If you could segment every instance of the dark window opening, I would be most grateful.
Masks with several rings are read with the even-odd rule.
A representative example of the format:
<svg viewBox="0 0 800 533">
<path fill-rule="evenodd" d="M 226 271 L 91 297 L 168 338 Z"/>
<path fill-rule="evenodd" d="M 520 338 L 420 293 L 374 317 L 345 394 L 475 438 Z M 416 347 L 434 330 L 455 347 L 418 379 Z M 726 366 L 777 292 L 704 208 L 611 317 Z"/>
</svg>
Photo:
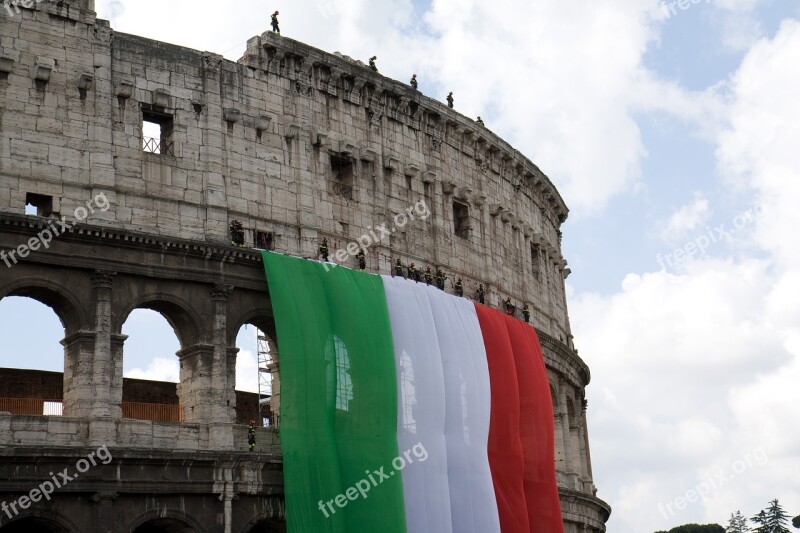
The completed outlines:
<svg viewBox="0 0 800 533">
<path fill-rule="evenodd" d="M 454 200 L 453 203 L 454 231 L 457 236 L 469 240 L 471 227 L 469 217 L 469 208 L 467 204 Z"/>
<path fill-rule="evenodd" d="M 53 212 L 53 197 L 49 196 L 30 193 L 27 193 L 26 198 L 25 215 L 34 215 L 42 217 L 50 216 Z"/>
<path fill-rule="evenodd" d="M 334 180 L 338 181 L 343 185 L 352 186 L 354 178 L 354 171 L 352 159 L 343 154 L 341 155 L 331 155 L 331 162 L 332 176 Z"/>
<path fill-rule="evenodd" d="M 355 198 L 354 191 L 354 164 L 352 159 L 348 156 L 344 154 L 338 155 L 331 155 L 331 171 L 333 180 L 332 187 L 332 193 L 352 202 Z"/>
<path fill-rule="evenodd" d="M 165 113 L 148 109 L 142 109 L 142 137 L 143 143 L 142 148 L 144 152 L 157 154 L 174 156 L 174 144 L 173 139 L 174 121 L 172 115 Z"/>
<path fill-rule="evenodd" d="M 259 249 L 270 251 L 274 250 L 274 237 L 272 233 L 265 232 L 261 231 L 255 231 L 254 234 L 255 237 L 254 248 Z"/>
</svg>

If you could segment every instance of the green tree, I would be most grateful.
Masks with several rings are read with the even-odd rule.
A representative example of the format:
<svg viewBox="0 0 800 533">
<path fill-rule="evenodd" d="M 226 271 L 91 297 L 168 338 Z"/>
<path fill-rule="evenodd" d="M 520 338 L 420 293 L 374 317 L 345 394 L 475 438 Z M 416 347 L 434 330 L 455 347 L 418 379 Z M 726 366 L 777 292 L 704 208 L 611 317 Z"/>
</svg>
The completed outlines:
<svg viewBox="0 0 800 533">
<path fill-rule="evenodd" d="M 672 529 L 667 532 L 666 531 L 654 532 L 657 533 L 725 533 L 725 529 L 721 526 L 717 524 L 708 524 L 704 525 L 692 524 L 688 524 L 679 526 Z"/>
<path fill-rule="evenodd" d="M 792 523 L 793 527 L 800 529 L 800 515 L 793 518 Z"/>
<path fill-rule="evenodd" d="M 755 516 L 751 520 L 759 526 L 753 531 L 756 533 L 790 533 L 788 526 L 788 514 L 783 511 L 777 499 L 771 501 L 768 508 L 761 511 Z"/>
<path fill-rule="evenodd" d="M 739 510 L 735 515 L 732 513 L 728 525 L 726 529 L 726 533 L 747 533 L 751 531 L 748 525 L 747 520 Z"/>
</svg>

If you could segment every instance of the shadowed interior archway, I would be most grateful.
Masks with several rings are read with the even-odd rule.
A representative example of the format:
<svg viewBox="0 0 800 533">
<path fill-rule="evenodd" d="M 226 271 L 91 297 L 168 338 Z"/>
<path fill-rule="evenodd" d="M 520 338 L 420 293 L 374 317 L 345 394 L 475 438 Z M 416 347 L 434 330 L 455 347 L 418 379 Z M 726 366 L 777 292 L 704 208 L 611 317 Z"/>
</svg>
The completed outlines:
<svg viewBox="0 0 800 533">
<path fill-rule="evenodd" d="M 38 517 L 31 517 L 17 520 L 0 527 L 0 533 L 70 533 L 70 530 L 56 521 L 50 519 Z"/>
</svg>

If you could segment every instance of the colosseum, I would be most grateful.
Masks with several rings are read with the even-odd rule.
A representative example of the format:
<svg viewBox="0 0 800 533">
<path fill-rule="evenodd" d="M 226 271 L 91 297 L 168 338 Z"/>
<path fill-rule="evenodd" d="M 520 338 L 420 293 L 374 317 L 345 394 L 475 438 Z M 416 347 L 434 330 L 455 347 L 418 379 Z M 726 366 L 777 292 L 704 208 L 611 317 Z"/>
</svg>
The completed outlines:
<svg viewBox="0 0 800 533">
<path fill-rule="evenodd" d="M 561 251 L 561 230 L 569 211 L 552 182 L 533 162 L 478 122 L 340 53 L 331 54 L 271 32 L 251 38 L 240 61 L 113 31 L 109 22 L 96 17 L 93 0 L 7 2 L 0 17 L 0 250 L 0 297 L 30 297 L 52 308 L 63 323 L 64 374 L 52 377 L 6 371 L 0 381 L 0 501 L 11 502 L 105 445 L 115 460 L 90 469 L 47 501 L 0 514 L 0 532 L 282 532 L 286 529 L 280 439 L 280 356 L 260 249 L 317 259 L 323 238 L 334 252 L 424 200 L 432 216 L 409 223 L 367 248 L 367 271 L 391 275 L 396 260 L 443 269 L 452 279 L 460 277 L 470 298 L 483 283 L 487 304 L 499 308 L 506 299 L 528 306 L 543 347 L 555 412 L 556 470 L 566 532 L 604 532 L 611 508 L 596 496 L 587 431 L 585 390 L 591 374 L 573 346 L 563 282 L 570 272 Z M 149 401 L 123 374 L 126 318 L 136 309 L 155 310 L 166 318 L 179 339 L 180 381 L 171 393 L 181 415 L 172 417 L 129 408 Z M 258 428 L 257 453 L 247 452 L 245 395 L 235 391 L 236 334 L 245 323 L 255 326 L 269 339 L 272 357 L 271 427 Z M 43 416 L 43 403 L 60 403 L 59 415 Z M 232 225 L 239 221 L 244 232 L 232 240 Z M 355 257 L 339 254 L 347 266 L 356 267 Z"/>
</svg>

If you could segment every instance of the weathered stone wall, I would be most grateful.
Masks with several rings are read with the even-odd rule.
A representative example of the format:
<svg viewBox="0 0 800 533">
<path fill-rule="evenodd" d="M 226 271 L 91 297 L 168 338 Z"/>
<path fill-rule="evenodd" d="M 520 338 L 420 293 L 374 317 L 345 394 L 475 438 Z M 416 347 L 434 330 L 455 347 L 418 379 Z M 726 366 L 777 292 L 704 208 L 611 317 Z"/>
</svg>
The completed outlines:
<svg viewBox="0 0 800 533">
<path fill-rule="evenodd" d="M 67 216 L 102 191 L 110 199 L 111 210 L 90 215 L 95 223 L 160 235 L 221 244 L 229 241 L 228 224 L 233 219 L 243 220 L 251 244 L 256 230 L 273 234 L 277 250 L 313 257 L 323 235 L 335 251 L 380 225 L 394 226 L 394 217 L 423 201 L 433 214 L 426 220 L 414 220 L 368 250 L 369 270 L 389 273 L 393 259 L 442 266 L 451 278 L 464 277 L 468 295 L 484 282 L 494 305 L 509 295 L 517 304 L 530 303 L 535 325 L 568 343 L 570 332 L 564 302 L 564 263 L 557 230 L 568 212 L 554 187 L 538 168 L 489 130 L 400 83 L 375 74 L 357 63 L 269 33 L 251 40 L 245 57 L 237 64 L 214 55 L 124 34 L 114 34 L 105 21 L 96 21 L 90 11 L 53 14 L 54 5 L 46 3 L 3 22 L 2 54 L 9 66 L 8 78 L 0 86 L 3 124 L 0 209 L 22 214 L 28 193 L 53 196 L 53 211 Z M 142 151 L 143 110 L 171 118 L 171 154 L 153 154 Z M 464 237 L 456 236 L 453 201 L 466 205 L 469 216 L 460 222 Z M 334 178 L 337 156 L 352 165 L 352 177 Z"/>
<path fill-rule="evenodd" d="M 601 531 L 609 510 L 594 495 L 585 411 L 585 391 L 590 371 L 573 350 L 563 280 L 569 272 L 560 250 L 560 230 L 568 210 L 551 182 L 532 162 L 486 128 L 401 83 L 376 74 L 358 62 L 268 33 L 252 38 L 238 63 L 220 56 L 114 32 L 108 22 L 96 19 L 92 0 L 71 1 L 61 6 L 52 2 L 35 3 L 10 17 L 0 15 L 0 247 L 8 251 L 48 226 L 48 218 L 23 216 L 26 202 L 38 203 L 40 214 L 76 219 L 83 205 L 89 218 L 45 250 L 19 260 L 10 276 L 0 264 L 0 295 L 31 296 L 55 308 L 65 326 L 64 423 L 0 420 L 0 446 L 21 439 L 44 445 L 67 439 L 67 445 L 115 442 L 122 446 L 168 448 L 175 445 L 206 451 L 239 449 L 245 428 L 235 425 L 235 335 L 242 323 L 254 323 L 267 333 L 273 329 L 258 254 L 230 247 L 229 224 L 242 220 L 248 246 L 262 233 L 276 250 L 315 258 L 321 239 L 327 238 L 332 254 L 365 236 L 380 237 L 382 224 L 393 232 L 367 247 L 368 271 L 390 273 L 395 260 L 443 268 L 451 280 L 462 277 L 468 297 L 483 283 L 491 306 L 509 297 L 520 307 L 527 302 L 542 339 L 556 413 L 556 463 L 568 527 Z M 123 322 L 139 306 L 154 309 L 168 317 L 180 339 L 181 379 L 177 391 L 188 422 L 175 425 L 121 419 Z M 145 151 L 144 120 L 160 122 L 160 154 Z M 280 408 L 280 383 L 276 380 L 272 406 Z M 108 200 L 108 210 L 95 209 L 100 194 Z M 355 259 L 345 253 L 343 263 L 354 267 Z"/>
</svg>

